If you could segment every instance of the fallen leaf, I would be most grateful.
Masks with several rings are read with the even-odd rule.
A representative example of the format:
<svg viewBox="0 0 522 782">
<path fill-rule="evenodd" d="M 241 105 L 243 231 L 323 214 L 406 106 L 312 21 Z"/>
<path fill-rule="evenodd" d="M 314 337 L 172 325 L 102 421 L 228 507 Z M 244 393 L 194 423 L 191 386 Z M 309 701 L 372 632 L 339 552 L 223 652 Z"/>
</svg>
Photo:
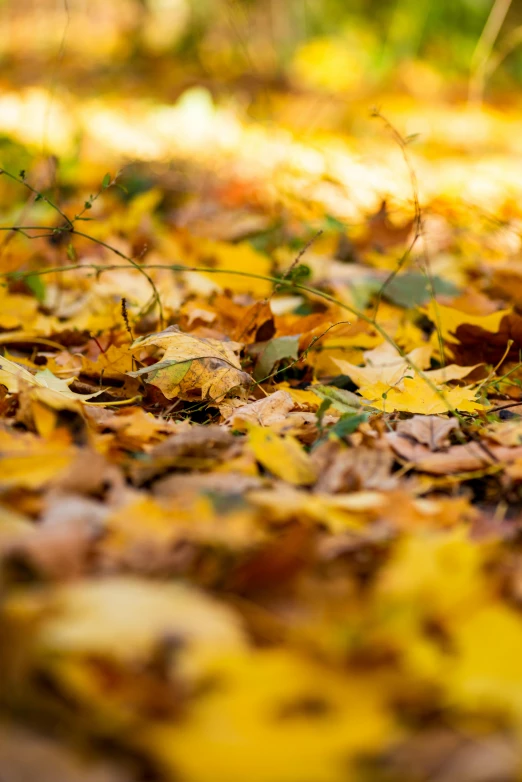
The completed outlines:
<svg viewBox="0 0 522 782">
<path fill-rule="evenodd" d="M 2 770 L 3 782 L 26 782 L 26 780 L 36 779 L 40 782 L 137 782 L 137 777 L 128 775 L 128 770 L 119 767 L 112 763 L 93 758 L 85 758 L 83 754 L 77 753 L 57 740 L 34 733 L 26 729 L 12 725 L 0 725 L 0 766 Z"/>
<path fill-rule="evenodd" d="M 476 389 L 472 387 L 441 387 L 431 388 L 422 377 L 417 376 L 413 378 L 405 378 L 398 388 L 390 388 L 381 383 L 373 386 L 365 386 L 362 390 L 374 408 L 387 412 L 400 411 L 425 415 L 432 415 L 446 413 L 454 409 L 466 412 L 474 412 L 485 409 L 485 406 L 476 400 Z"/>
<path fill-rule="evenodd" d="M 6 385 L 10 393 L 18 393 L 20 386 L 19 381 L 25 382 L 32 386 L 41 388 L 45 388 L 58 393 L 62 396 L 69 399 L 86 402 L 91 399 L 103 393 L 105 389 L 102 389 L 91 394 L 79 394 L 72 391 L 68 386 L 73 380 L 67 381 L 59 378 L 47 369 L 36 372 L 34 375 L 24 368 L 4 357 L 0 357 L 0 384 Z"/>
<path fill-rule="evenodd" d="M 0 428 L 0 456 L 2 463 L 2 470 L 0 476 L 0 490 L 16 487 L 31 489 L 41 488 L 57 478 L 71 463 L 76 455 L 76 449 L 68 442 L 43 440 L 30 433 L 10 430 Z"/>
<path fill-rule="evenodd" d="M 456 334 L 457 330 L 461 325 L 474 326 L 478 327 L 484 331 L 496 332 L 505 316 L 510 314 L 510 310 L 499 310 L 490 314 L 484 315 L 475 315 L 431 301 L 427 308 L 427 315 L 436 328 L 436 330 L 432 337 L 434 344 L 439 334 L 444 341 L 457 342 Z"/>
<path fill-rule="evenodd" d="M 311 457 L 319 478 L 313 490 L 320 493 L 337 493 L 354 491 L 378 489 L 385 491 L 397 487 L 397 481 L 391 473 L 393 462 L 393 454 L 388 450 L 371 449 L 366 447 L 347 448 L 334 441 L 327 441 L 315 448 Z"/>
<path fill-rule="evenodd" d="M 343 413 L 353 413 L 358 412 L 363 405 L 367 405 L 366 401 L 352 392 L 344 389 L 333 386 L 314 385 L 310 387 L 311 391 L 324 401 L 330 402 L 331 406 Z"/>
<path fill-rule="evenodd" d="M 210 469 L 220 462 L 231 460 L 239 454 L 242 448 L 242 443 L 224 426 L 211 425 L 206 427 L 191 427 L 171 435 L 150 450 L 146 458 L 139 461 L 132 468 L 132 476 L 137 483 L 141 484 L 173 468 Z"/>
<path fill-rule="evenodd" d="M 250 376 L 241 370 L 241 365 L 236 354 L 240 347 L 238 343 L 201 338 L 180 332 L 175 326 L 166 330 L 135 341 L 131 349 L 136 353 L 149 346 L 163 348 L 165 352 L 161 361 L 133 372 L 126 372 L 132 377 L 145 376 L 148 382 L 158 387 L 168 399 L 176 397 L 191 399 L 197 397 L 218 401 L 233 389 L 240 389 L 252 383 Z"/>
<path fill-rule="evenodd" d="M 397 305 L 407 308 L 418 307 L 428 302 L 433 294 L 453 296 L 458 293 L 458 289 L 453 283 L 436 276 L 429 277 L 425 274 L 417 272 L 409 272 L 394 277 L 384 289 L 383 295 Z"/>
<path fill-rule="evenodd" d="M 151 654 L 158 641 L 168 636 L 176 636 L 190 644 L 208 644 L 215 650 L 233 649 L 244 646 L 244 636 L 240 625 L 233 613 L 223 605 L 195 589 L 182 584 L 166 583 L 147 583 L 132 577 L 112 577 L 63 587 L 46 596 L 54 615 L 39 632 L 38 643 L 42 653 L 65 654 L 102 655 L 128 662 L 144 660 Z M 14 604 L 8 611 L 16 609 Z"/>
<path fill-rule="evenodd" d="M 493 465 L 512 462 L 522 457 L 522 446 L 511 448 L 488 444 L 482 447 L 479 443 L 473 441 L 466 444 L 450 446 L 444 450 L 433 452 L 427 447 L 419 442 L 413 443 L 409 438 L 394 432 L 386 434 L 388 441 L 392 447 L 403 459 L 416 465 L 417 469 L 434 474 L 447 474 L 479 470 Z"/>
<path fill-rule="evenodd" d="M 406 377 L 413 377 L 414 372 L 408 359 L 414 362 L 416 366 L 423 370 L 428 366 L 432 350 L 428 345 L 412 350 L 407 356 L 403 357 L 387 342 L 371 351 L 366 351 L 364 355 L 366 363 L 366 367 L 359 367 L 342 360 L 335 359 L 335 363 L 343 375 L 349 376 L 355 384 L 363 388 L 380 383 L 392 386 L 400 382 Z"/>
<path fill-rule="evenodd" d="M 257 424 L 261 426 L 272 426 L 286 420 L 288 414 L 295 406 L 292 398 L 288 392 L 281 390 L 275 392 L 264 398 L 239 407 L 234 410 L 226 420 L 235 429 L 247 429 L 246 424 L 251 423 Z"/>
<path fill-rule="evenodd" d="M 294 485 L 310 485 L 317 479 L 310 457 L 302 448 L 297 440 L 291 436 L 282 437 L 259 425 L 250 425 L 248 429 L 248 444 L 258 462 L 274 475 Z"/>
<path fill-rule="evenodd" d="M 90 361 L 84 357 L 82 361 L 82 374 L 93 377 L 98 378 L 102 377 L 106 380 L 113 379 L 121 379 L 124 374 L 133 370 L 133 363 L 132 356 L 126 348 L 119 348 L 111 344 L 105 352 L 101 352 L 95 361 Z"/>
<path fill-rule="evenodd" d="M 389 719 L 377 684 L 354 676 L 346 679 L 314 662 L 283 650 L 260 650 L 244 656 L 234 655 L 216 662 L 213 679 L 219 683 L 211 692 L 204 693 L 194 704 L 189 719 L 180 725 L 159 725 L 144 732 L 143 741 L 169 768 L 194 782 L 213 782 L 217 779 L 242 782 L 247 778 L 253 782 L 337 782 L 346 776 L 346 760 L 350 753 L 368 751 L 379 745 L 383 735 L 390 735 Z M 202 735 L 206 736 L 204 753 L 200 752 Z"/>
<path fill-rule="evenodd" d="M 275 365 L 283 359 L 298 359 L 299 337 L 284 336 L 272 339 L 262 351 L 256 363 L 254 374 L 255 381 L 261 381 L 270 375 Z"/>
<path fill-rule="evenodd" d="M 431 451 L 435 451 L 448 444 L 448 435 L 453 431 L 459 430 L 459 422 L 454 418 L 442 418 L 441 416 L 429 415 L 414 415 L 412 418 L 405 421 L 399 421 L 395 431 L 400 435 L 409 437 L 424 445 L 428 446 Z"/>
</svg>

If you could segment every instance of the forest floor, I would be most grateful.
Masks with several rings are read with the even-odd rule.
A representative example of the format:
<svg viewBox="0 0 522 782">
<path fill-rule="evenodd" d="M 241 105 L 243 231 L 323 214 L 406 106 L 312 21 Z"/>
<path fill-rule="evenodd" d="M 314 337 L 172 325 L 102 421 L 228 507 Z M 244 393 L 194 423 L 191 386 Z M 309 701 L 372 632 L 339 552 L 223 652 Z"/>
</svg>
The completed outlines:
<svg viewBox="0 0 522 782">
<path fill-rule="evenodd" d="M 188 782 L 495 782 L 522 779 L 522 167 L 521 108 L 511 100 L 478 107 L 395 94 L 370 111 L 367 102 L 261 89 L 248 111 L 237 96 L 216 100 L 209 85 L 188 87 L 179 96 L 148 96 L 137 86 L 131 97 L 79 98 L 26 85 L 0 94 L 1 167 L 0 186 L 0 435 L 1 683 L 0 776 L 3 782 L 137 782 L 149 779 Z M 270 122 L 255 118 L 265 100 L 270 102 Z"/>
</svg>

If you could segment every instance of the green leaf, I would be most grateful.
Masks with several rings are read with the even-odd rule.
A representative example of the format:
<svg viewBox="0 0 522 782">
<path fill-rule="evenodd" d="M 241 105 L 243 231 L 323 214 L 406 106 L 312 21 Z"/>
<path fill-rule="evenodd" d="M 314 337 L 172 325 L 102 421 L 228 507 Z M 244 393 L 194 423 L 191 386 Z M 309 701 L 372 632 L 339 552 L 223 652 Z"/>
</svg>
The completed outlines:
<svg viewBox="0 0 522 782">
<path fill-rule="evenodd" d="M 270 375 L 277 362 L 285 358 L 297 359 L 298 355 L 299 340 L 299 336 L 284 336 L 270 341 L 259 357 L 254 372 L 254 379 L 259 381 Z"/>
<path fill-rule="evenodd" d="M 71 243 L 69 243 L 67 247 L 67 255 L 68 259 L 72 262 L 76 262 L 77 260 L 77 255 L 75 249 Z"/>
<path fill-rule="evenodd" d="M 324 224 L 325 230 L 333 232 L 342 233 L 346 232 L 346 224 L 342 222 L 337 218 L 333 215 L 327 214 L 324 219 Z"/>
<path fill-rule="evenodd" d="M 363 413 L 357 414 L 351 413 L 347 413 L 342 415 L 338 422 L 329 430 L 328 435 L 329 437 L 333 436 L 341 439 L 353 433 L 358 429 L 359 425 L 367 421 L 369 417 L 369 413 Z"/>
<path fill-rule="evenodd" d="M 35 297 L 40 303 L 44 301 L 45 297 L 46 289 L 45 285 L 40 276 L 36 274 L 32 275 L 28 275 L 25 279 L 25 282 L 28 288 L 31 290 Z"/>
<path fill-rule="evenodd" d="M 167 369 L 169 370 L 169 380 L 174 384 L 181 382 L 189 370 L 193 360 L 191 360 L 180 362 L 171 361 L 167 360 L 167 361 L 158 362 L 152 365 L 140 368 L 140 369 L 133 372 L 128 372 L 127 374 L 132 377 L 138 377 L 144 375 L 148 375 L 147 382 L 152 381 L 159 371 Z"/>
<path fill-rule="evenodd" d="M 332 386 L 317 385 L 309 387 L 311 391 L 324 400 L 328 400 L 333 407 L 343 413 L 348 413 L 352 414 L 359 411 L 365 400 L 354 393 L 345 389 L 338 388 Z"/>
<path fill-rule="evenodd" d="M 92 208 L 92 205 L 90 201 L 85 201 L 84 206 L 84 208 L 88 210 Z"/>
<path fill-rule="evenodd" d="M 282 275 L 277 285 L 278 288 L 284 288 L 291 289 L 293 284 L 304 284 L 311 276 L 311 268 L 305 264 L 298 264 L 298 265 L 290 269 Z"/>
<path fill-rule="evenodd" d="M 110 186 L 111 181 L 111 177 L 110 173 L 106 173 L 102 181 L 102 188 L 105 189 Z"/>
<path fill-rule="evenodd" d="M 332 405 L 332 401 L 326 397 L 322 401 L 319 407 L 316 412 L 317 424 L 318 429 L 321 430 L 323 429 L 323 420 L 325 415 L 328 410 Z"/>
<path fill-rule="evenodd" d="M 383 296 L 393 303 L 406 308 L 412 308 L 423 305 L 430 300 L 432 293 L 430 282 L 426 275 L 418 272 L 407 272 L 409 273 L 398 275 L 392 279 L 383 292 Z M 458 294 L 458 289 L 454 284 L 439 277 L 432 278 L 433 286 L 433 290 L 435 294 L 454 295 Z"/>
<path fill-rule="evenodd" d="M 290 273 L 286 279 L 291 282 L 296 283 L 303 283 L 311 277 L 311 270 L 309 266 L 305 264 L 298 264 Z"/>
</svg>

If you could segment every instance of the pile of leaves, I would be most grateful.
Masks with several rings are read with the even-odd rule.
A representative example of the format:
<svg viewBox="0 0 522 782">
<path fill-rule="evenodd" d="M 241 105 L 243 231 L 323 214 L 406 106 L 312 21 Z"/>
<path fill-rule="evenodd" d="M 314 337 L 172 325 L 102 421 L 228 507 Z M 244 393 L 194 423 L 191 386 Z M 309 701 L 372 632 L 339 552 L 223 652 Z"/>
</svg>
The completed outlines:
<svg viewBox="0 0 522 782">
<path fill-rule="evenodd" d="M 480 223 L 442 199 L 398 218 L 385 204 L 355 230 L 323 212 L 307 222 L 260 183 L 234 178 L 207 186 L 207 198 L 181 203 L 165 178 L 138 188 L 140 166 L 117 177 L 107 175 L 94 195 L 69 188 L 40 189 L 33 173 L 2 172 L 0 197 L 6 214 L 17 215 L 1 246 L 0 333 L 0 635 L 0 774 L 11 780 L 235 782 L 415 782 L 495 782 L 518 779 L 522 746 L 522 571 L 520 509 L 522 494 L 522 315 L 517 311 L 522 267 L 505 233 L 517 234 L 518 211 L 507 201 L 499 224 Z"/>
</svg>

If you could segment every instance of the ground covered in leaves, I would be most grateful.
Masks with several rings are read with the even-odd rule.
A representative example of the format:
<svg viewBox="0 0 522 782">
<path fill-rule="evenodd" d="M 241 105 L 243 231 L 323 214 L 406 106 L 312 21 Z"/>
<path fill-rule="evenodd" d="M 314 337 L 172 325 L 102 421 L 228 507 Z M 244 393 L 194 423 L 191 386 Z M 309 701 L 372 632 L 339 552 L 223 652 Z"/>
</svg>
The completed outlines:
<svg viewBox="0 0 522 782">
<path fill-rule="evenodd" d="M 347 107 L 328 103 L 330 131 L 299 138 L 293 119 L 317 112 L 316 99 L 286 94 L 275 128 L 257 124 L 198 86 L 170 106 L 150 108 L 138 98 L 118 109 L 87 102 L 75 107 L 53 96 L 49 140 L 58 153 L 82 139 L 77 162 L 33 161 L 42 126 L 23 117 L 46 117 L 49 96 L 31 89 L 0 97 L 5 134 L 0 194 L 2 212 L 0 314 L 0 634 L 0 778 L 49 782 L 343 782 L 499 782 L 520 779 L 522 752 L 522 310 L 520 142 L 513 130 L 521 114 L 511 102 L 506 108 L 427 107 L 410 98 L 392 101 L 390 115 L 369 118 L 355 105 L 351 134 L 342 133 Z M 427 134 L 416 146 L 403 135 L 419 127 Z M 122 155 L 146 161 L 123 165 Z"/>
</svg>

